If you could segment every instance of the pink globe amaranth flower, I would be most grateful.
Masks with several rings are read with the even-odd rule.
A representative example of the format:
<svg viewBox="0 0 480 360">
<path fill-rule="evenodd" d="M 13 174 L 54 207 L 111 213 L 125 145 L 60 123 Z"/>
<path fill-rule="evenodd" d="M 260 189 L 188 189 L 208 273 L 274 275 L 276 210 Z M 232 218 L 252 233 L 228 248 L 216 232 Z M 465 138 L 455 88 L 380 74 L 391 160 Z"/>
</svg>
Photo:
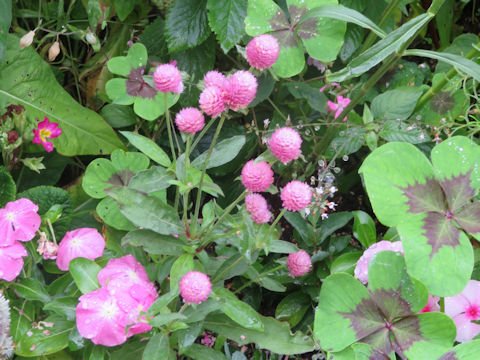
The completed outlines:
<svg viewBox="0 0 480 360">
<path fill-rule="evenodd" d="M 185 108 L 179 111 L 176 116 L 175 122 L 179 130 L 187 133 L 194 134 L 202 130 L 205 124 L 204 117 L 202 113 L 198 109 L 191 107 Z"/>
<path fill-rule="evenodd" d="M 263 196 L 259 194 L 255 193 L 250 193 L 245 198 L 245 202 L 247 211 L 251 213 L 251 218 L 255 223 L 260 224 L 269 222 L 272 216 L 271 212 L 268 210 L 268 206 L 267 202 Z"/>
<path fill-rule="evenodd" d="M 30 241 L 34 237 L 36 232 L 39 228 L 41 222 L 41 218 L 37 213 L 39 207 L 30 200 L 25 198 L 22 198 L 15 201 L 8 202 L 4 208 L 0 209 L 0 246 L 4 246 L 13 245 L 16 240 L 25 241 Z"/>
<path fill-rule="evenodd" d="M 66 233 L 59 245 L 57 255 L 56 263 L 60 270 L 66 271 L 68 270 L 70 261 L 77 257 L 81 257 L 93 260 L 101 256 L 102 256 L 105 246 L 105 241 L 101 234 L 95 228 L 80 228 Z"/>
<path fill-rule="evenodd" d="M 224 97 L 224 91 L 220 88 L 216 86 L 210 86 L 205 88 L 200 95 L 199 100 L 200 107 L 205 113 L 213 118 L 218 116 L 226 109 Z"/>
<path fill-rule="evenodd" d="M 290 276 L 295 277 L 302 276 L 311 271 L 312 265 L 311 259 L 309 254 L 303 250 L 297 251 L 299 252 L 289 254 L 287 261 L 287 266 L 290 271 Z"/>
<path fill-rule="evenodd" d="M 439 303 L 440 297 L 436 296 L 429 295 L 427 304 L 425 306 L 423 309 L 419 311 L 419 313 L 434 312 L 438 312 L 440 311 L 440 307 Z"/>
<path fill-rule="evenodd" d="M 337 103 L 335 103 L 331 101 L 327 101 L 327 110 L 333 112 L 331 111 L 335 111 L 335 115 L 334 117 L 335 119 L 339 117 L 339 116 L 342 112 L 348 105 L 351 101 L 349 98 L 345 98 L 340 95 L 338 95 L 336 99 L 337 99 Z M 348 120 L 345 116 L 344 121 Z"/>
<path fill-rule="evenodd" d="M 192 303 L 199 304 L 207 299 L 211 291 L 212 285 L 208 276 L 202 272 L 196 271 L 190 271 L 182 277 L 179 286 L 180 293 L 185 303 Z"/>
<path fill-rule="evenodd" d="M 472 320 L 480 320 L 480 281 L 474 280 L 470 280 L 464 289 L 461 293 L 451 297 L 445 297 L 445 313 L 453 319 L 457 329 L 456 341 L 461 342 L 466 342 L 471 340 L 480 333 L 480 325 L 472 322 Z"/>
<path fill-rule="evenodd" d="M 367 249 L 364 252 L 357 262 L 356 267 L 354 271 L 354 276 L 364 284 L 368 283 L 368 268 L 370 261 L 376 253 L 383 251 L 391 251 L 398 252 L 403 254 L 403 247 L 401 241 L 393 242 L 383 240 L 372 245 Z"/>
<path fill-rule="evenodd" d="M 248 190 L 255 192 L 262 192 L 267 190 L 274 181 L 273 175 L 274 175 L 273 171 L 270 166 L 267 162 L 263 161 L 257 163 L 253 160 L 251 160 L 246 163 L 242 169 L 241 175 L 242 183 Z"/>
<path fill-rule="evenodd" d="M 34 135 L 33 144 L 41 144 L 47 152 L 51 152 L 53 149 L 53 143 L 48 141 L 46 139 L 59 137 L 61 135 L 62 131 L 58 123 L 50 123 L 48 118 L 44 116 L 44 121 L 38 123 L 37 128 L 33 130 Z"/>
<path fill-rule="evenodd" d="M 227 104 L 232 110 L 236 111 L 245 108 L 254 100 L 256 93 L 258 85 L 257 80 L 254 75 L 247 71 L 241 70 L 237 71 L 228 78 L 225 83 L 226 100 Z"/>
<path fill-rule="evenodd" d="M 310 204 L 312 196 L 312 192 L 310 187 L 308 184 L 295 180 L 293 180 L 284 187 L 281 192 L 281 199 L 283 202 L 283 207 L 290 211 L 297 211 L 301 210 L 305 208 Z"/>
<path fill-rule="evenodd" d="M 183 89 L 182 77 L 180 72 L 178 68 L 173 64 L 161 64 L 155 69 L 153 77 L 155 86 L 156 86 L 157 90 L 163 93 L 173 92 L 174 93 L 182 93 Z"/>
<path fill-rule="evenodd" d="M 79 303 L 76 308 L 76 322 L 78 331 L 83 337 L 91 340 L 94 344 L 108 346 L 115 346 L 123 343 L 127 340 L 126 329 L 128 322 L 127 314 L 121 307 L 116 296 L 112 295 L 106 288 L 101 288 L 82 295 L 79 299 Z"/>
<path fill-rule="evenodd" d="M 12 281 L 18 276 L 22 269 L 24 263 L 22 258 L 29 255 L 20 242 L 16 241 L 12 244 L 7 246 L 0 247 L 0 279 L 3 279 L 7 281 Z"/>
<path fill-rule="evenodd" d="M 280 50 L 279 45 L 276 39 L 272 36 L 268 34 L 263 34 L 252 39 L 248 44 L 246 48 L 246 56 L 247 60 L 251 66 L 260 70 L 272 67 L 271 66 L 275 63 L 278 58 Z"/>
<path fill-rule="evenodd" d="M 283 127 L 276 130 L 272 135 L 269 141 L 268 140 L 268 145 L 271 151 L 283 164 L 287 164 L 289 161 L 297 159 L 301 153 L 301 148 L 302 140 L 298 132 L 293 129 L 287 127 Z"/>
<path fill-rule="evenodd" d="M 225 85 L 226 77 L 221 73 L 217 71 L 213 70 L 207 72 L 204 77 L 204 84 L 205 88 L 212 86 L 216 86 L 220 88 L 221 90 Z"/>
</svg>

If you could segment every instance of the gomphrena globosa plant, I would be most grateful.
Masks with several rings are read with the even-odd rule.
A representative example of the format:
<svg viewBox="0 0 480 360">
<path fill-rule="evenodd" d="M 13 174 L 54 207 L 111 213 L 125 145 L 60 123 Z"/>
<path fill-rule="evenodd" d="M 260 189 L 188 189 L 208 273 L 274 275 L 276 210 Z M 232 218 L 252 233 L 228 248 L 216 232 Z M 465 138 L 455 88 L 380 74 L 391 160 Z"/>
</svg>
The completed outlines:
<svg viewBox="0 0 480 360">
<path fill-rule="evenodd" d="M 0 359 L 8 359 L 13 353 L 14 348 L 12 339 L 10 335 L 10 318 L 9 301 L 0 293 Z"/>
</svg>

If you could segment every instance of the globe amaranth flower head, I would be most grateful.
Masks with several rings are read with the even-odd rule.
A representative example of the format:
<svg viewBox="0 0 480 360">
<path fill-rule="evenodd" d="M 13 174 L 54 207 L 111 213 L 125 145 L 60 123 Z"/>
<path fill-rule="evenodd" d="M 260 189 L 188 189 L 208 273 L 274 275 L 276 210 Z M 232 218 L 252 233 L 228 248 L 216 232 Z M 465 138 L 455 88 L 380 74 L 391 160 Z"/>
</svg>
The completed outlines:
<svg viewBox="0 0 480 360">
<path fill-rule="evenodd" d="M 311 271 L 312 265 L 311 259 L 309 254 L 303 250 L 297 251 L 299 252 L 289 254 L 287 260 L 287 266 L 290 271 L 290 276 L 295 277 L 302 276 Z"/>
<path fill-rule="evenodd" d="M 297 211 L 301 210 L 305 208 L 310 204 L 313 193 L 309 185 L 305 183 L 295 180 L 294 180 L 286 184 L 286 186 L 282 189 L 280 198 L 283 202 L 283 207 L 290 211 Z"/>
<path fill-rule="evenodd" d="M 212 86 L 216 86 L 220 88 L 221 89 L 225 86 L 226 78 L 221 72 L 214 70 L 210 71 L 208 71 L 204 76 L 204 80 L 203 78 L 205 88 L 208 87 Z"/>
<path fill-rule="evenodd" d="M 251 160 L 246 163 L 242 169 L 241 175 L 242 183 L 248 190 L 255 192 L 262 192 L 267 190 L 274 181 L 273 175 L 274 175 L 273 171 L 270 166 L 267 162 L 263 161 L 257 163 L 253 160 Z"/>
<path fill-rule="evenodd" d="M 155 70 L 153 75 L 154 83 L 158 91 L 165 93 L 171 92 L 179 94 L 183 92 L 183 85 L 181 73 L 177 67 L 173 62 L 169 64 L 162 64 L 158 66 Z"/>
<path fill-rule="evenodd" d="M 38 123 L 37 128 L 33 130 L 34 135 L 33 144 L 41 144 L 47 152 L 53 151 L 53 143 L 48 141 L 47 139 L 59 137 L 61 135 L 62 131 L 58 124 L 59 123 L 51 123 L 47 117 L 44 117 L 44 121 Z"/>
<path fill-rule="evenodd" d="M 95 228 L 81 228 L 67 232 L 61 241 L 58 247 L 56 263 L 60 270 L 67 271 L 69 268 L 69 263 L 74 259 L 80 257 L 86 258 L 92 260 L 102 256 L 105 246 L 105 241 L 101 234 Z"/>
<path fill-rule="evenodd" d="M 354 276 L 364 284 L 368 283 L 368 268 L 370 261 L 376 253 L 383 251 L 391 251 L 398 252 L 403 254 L 403 249 L 402 242 L 398 241 L 394 242 L 383 240 L 372 245 L 367 249 L 364 252 L 357 262 L 356 267 L 354 271 Z"/>
<path fill-rule="evenodd" d="M 202 130 L 205 124 L 204 116 L 197 108 L 189 107 L 183 109 L 178 112 L 175 118 L 175 122 L 179 130 L 187 133 L 194 134 Z"/>
<path fill-rule="evenodd" d="M 200 107 L 205 113 L 213 118 L 217 117 L 226 109 L 225 100 L 225 94 L 223 90 L 217 86 L 213 85 L 205 88 L 200 95 L 199 100 Z"/>
<path fill-rule="evenodd" d="M 226 93 L 226 102 L 230 109 L 237 111 L 245 108 L 254 100 L 256 93 L 258 85 L 257 80 L 254 75 L 248 71 L 240 70 L 234 73 L 226 80 L 224 89 Z"/>
<path fill-rule="evenodd" d="M 301 153 L 301 147 L 302 141 L 301 137 L 297 131 L 293 129 L 286 127 L 275 130 L 268 142 L 269 147 L 274 156 L 278 158 L 283 164 L 287 164 L 289 161 L 297 159 Z"/>
<path fill-rule="evenodd" d="M 275 63 L 278 58 L 280 50 L 277 40 L 272 36 L 268 34 L 263 34 L 252 39 L 248 44 L 246 48 L 246 56 L 247 60 L 251 66 L 260 70 L 272 67 L 271 66 Z"/>
<path fill-rule="evenodd" d="M 272 216 L 271 212 L 268 210 L 268 206 L 267 202 L 263 196 L 259 194 L 255 193 L 249 193 L 245 198 L 245 203 L 247 211 L 250 212 L 252 221 L 258 224 L 266 223 L 269 222 Z"/>
<path fill-rule="evenodd" d="M 202 272 L 196 271 L 190 271 L 182 277 L 179 286 L 180 293 L 185 303 L 192 303 L 199 304 L 204 301 L 206 301 L 208 297 L 211 292 L 212 285 L 208 276 Z"/>
</svg>

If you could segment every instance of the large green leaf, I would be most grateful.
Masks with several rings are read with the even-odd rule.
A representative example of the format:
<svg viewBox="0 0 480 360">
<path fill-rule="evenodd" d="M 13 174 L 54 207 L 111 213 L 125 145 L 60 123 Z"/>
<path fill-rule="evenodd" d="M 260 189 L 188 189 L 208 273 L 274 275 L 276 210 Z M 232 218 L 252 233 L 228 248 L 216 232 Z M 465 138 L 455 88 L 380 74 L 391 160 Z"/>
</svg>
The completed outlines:
<svg viewBox="0 0 480 360">
<path fill-rule="evenodd" d="M 52 300 L 46 289 L 44 284 L 40 283 L 40 281 L 32 278 L 24 278 L 19 282 L 15 284 L 15 290 L 19 293 L 21 297 L 27 300 L 33 300 L 40 301 L 44 303 L 47 303 Z"/>
<path fill-rule="evenodd" d="M 27 110 L 29 116 L 41 119 L 46 116 L 53 122 L 58 123 L 62 130 L 62 135 L 51 140 L 58 152 L 68 156 L 94 154 L 108 154 L 117 148 L 123 148 L 123 144 L 119 140 L 110 126 L 96 113 L 80 105 L 60 86 L 50 68 L 32 48 L 19 49 L 19 40 L 16 36 L 8 35 L 7 50 L 4 61 L 0 66 L 0 101 L 23 105 Z"/>
<path fill-rule="evenodd" d="M 120 20 L 120 21 L 124 21 L 127 17 L 133 10 L 135 5 L 135 1 L 125 0 L 113 0 L 114 6 Z"/>
<path fill-rule="evenodd" d="M 148 253 L 156 255 L 169 255 L 178 256 L 184 253 L 184 246 L 188 245 L 184 238 L 176 238 L 170 235 L 162 235 L 149 230 L 134 230 L 126 234 L 122 239 L 122 245 L 127 244 L 134 246 L 141 246 Z"/>
<path fill-rule="evenodd" d="M 14 181 L 10 174 L 4 166 L 0 166 L 0 208 L 2 208 L 9 202 L 15 200 L 16 186 Z"/>
<path fill-rule="evenodd" d="M 374 118 L 378 120 L 405 120 L 410 116 L 414 109 L 418 99 L 419 99 L 423 92 L 422 88 L 409 86 L 405 87 L 399 87 L 393 90 L 387 91 L 375 97 L 372 102 L 371 109 Z"/>
<path fill-rule="evenodd" d="M 120 131 L 121 134 L 126 137 L 131 144 L 150 158 L 159 164 L 165 167 L 169 167 L 171 163 L 170 159 L 166 153 L 155 142 L 148 138 L 139 134 L 127 131 Z"/>
<path fill-rule="evenodd" d="M 159 354 L 161 354 L 161 358 L 167 360 L 175 360 L 176 357 L 173 351 L 169 345 L 169 336 L 163 333 L 160 333 L 153 336 L 149 341 L 143 353 L 142 360 L 156 360 L 159 358 Z"/>
<path fill-rule="evenodd" d="M 85 258 L 80 257 L 72 260 L 69 265 L 69 271 L 71 274 L 80 291 L 84 294 L 95 290 L 99 288 L 99 283 L 97 277 L 98 272 L 101 270 L 101 267 L 93 261 Z"/>
<path fill-rule="evenodd" d="M 244 22 L 247 12 L 248 0 L 227 0 L 223 1 L 213 0 L 207 0 L 208 18 L 210 26 L 215 33 L 222 49 L 226 54 L 235 44 L 239 42 L 245 33 L 245 27 Z"/>
<path fill-rule="evenodd" d="M 456 346 L 451 350 L 444 354 L 439 360 L 477 360 L 480 352 L 480 340 L 473 340 Z"/>
<path fill-rule="evenodd" d="M 247 138 L 243 135 L 238 135 L 233 137 L 223 140 L 216 144 L 213 149 L 207 165 L 207 169 L 223 165 L 235 158 L 245 144 Z M 192 161 L 191 165 L 198 169 L 202 169 L 204 163 L 207 156 L 208 151 L 206 151 L 200 155 Z"/>
<path fill-rule="evenodd" d="M 9 30 L 12 17 L 12 4 L 11 0 L 3 0 L 0 4 L 0 64 L 2 63 L 4 55 L 6 50 L 7 44 L 7 35 Z"/>
<path fill-rule="evenodd" d="M 215 290 L 215 294 L 220 297 L 221 305 L 221 309 L 226 315 L 237 323 L 246 328 L 252 329 L 260 331 L 264 331 L 264 326 L 262 322 L 261 317 L 251 306 L 244 302 L 240 300 L 233 294 L 226 289 L 222 287 Z"/>
</svg>

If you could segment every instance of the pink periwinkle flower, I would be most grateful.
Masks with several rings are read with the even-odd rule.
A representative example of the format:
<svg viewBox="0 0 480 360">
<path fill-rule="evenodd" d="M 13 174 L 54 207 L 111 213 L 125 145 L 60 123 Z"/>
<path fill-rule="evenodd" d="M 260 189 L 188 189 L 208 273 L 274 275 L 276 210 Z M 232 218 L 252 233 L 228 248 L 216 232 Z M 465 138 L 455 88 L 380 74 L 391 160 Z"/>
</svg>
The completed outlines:
<svg viewBox="0 0 480 360">
<path fill-rule="evenodd" d="M 4 208 L 0 209 L 0 246 L 4 246 L 13 245 L 16 240 L 24 241 L 28 241 L 32 240 L 41 223 L 41 218 L 37 213 L 39 207 L 30 200 L 25 198 L 22 198 L 15 201 L 8 202 Z"/>
<path fill-rule="evenodd" d="M 287 266 L 290 271 L 290 276 L 295 277 L 302 276 L 306 274 L 311 271 L 312 265 L 311 258 L 309 254 L 303 250 L 297 251 L 299 252 L 289 254 L 287 261 Z"/>
<path fill-rule="evenodd" d="M 111 259 L 103 269 L 98 273 L 97 277 L 101 286 L 119 287 L 121 288 L 132 285 L 145 283 L 149 282 L 148 276 L 144 268 L 131 254 L 119 258 Z"/>
<path fill-rule="evenodd" d="M 330 111 L 335 111 L 335 119 L 337 118 L 348 105 L 351 101 L 349 98 L 345 98 L 340 95 L 338 95 L 336 99 L 338 103 L 335 103 L 331 101 L 327 101 L 327 110 Z M 347 119 L 345 116 L 344 121 Z"/>
<path fill-rule="evenodd" d="M 309 185 L 305 183 L 295 180 L 294 180 L 286 184 L 286 186 L 282 189 L 280 198 L 283 202 L 283 207 L 290 211 L 297 211 L 301 210 L 305 208 L 310 204 L 312 196 L 312 191 Z"/>
<path fill-rule="evenodd" d="M 169 63 L 171 64 L 161 64 L 155 69 L 153 77 L 155 86 L 156 86 L 157 90 L 163 93 L 173 92 L 174 93 L 182 93 L 183 89 L 182 77 L 180 72 L 176 65 Z"/>
<path fill-rule="evenodd" d="M 179 130 L 190 134 L 194 134 L 202 130 L 205 124 L 204 117 L 202 113 L 196 108 L 189 107 L 181 110 L 176 114 L 175 122 Z"/>
<path fill-rule="evenodd" d="M 182 277 L 179 286 L 180 293 L 185 303 L 192 303 L 199 304 L 207 299 L 211 291 L 212 285 L 208 276 L 202 272 L 196 271 L 190 271 Z"/>
<path fill-rule="evenodd" d="M 41 144 L 47 152 L 53 151 L 53 143 L 48 141 L 47 139 L 59 137 L 61 135 L 62 131 L 58 123 L 50 122 L 48 118 L 44 116 L 44 121 L 38 123 L 37 128 L 33 130 L 34 135 L 33 144 Z"/>
<path fill-rule="evenodd" d="M 221 72 L 214 70 L 207 72 L 204 77 L 204 85 L 205 87 L 216 86 L 220 88 L 221 89 L 223 88 L 225 84 L 226 78 Z"/>
<path fill-rule="evenodd" d="M 255 192 L 262 192 L 267 190 L 274 181 L 273 175 L 274 175 L 273 171 L 270 166 L 267 162 L 263 161 L 257 163 L 253 160 L 249 160 L 244 166 L 241 173 L 242 183 L 248 190 Z"/>
<path fill-rule="evenodd" d="M 272 67 L 271 66 L 275 63 L 278 58 L 280 50 L 279 45 L 276 39 L 272 36 L 268 34 L 263 34 L 252 39 L 248 44 L 246 48 L 246 56 L 247 60 L 251 66 L 260 70 Z"/>
<path fill-rule="evenodd" d="M 272 216 L 271 212 L 268 210 L 268 206 L 267 202 L 263 196 L 259 194 L 255 193 L 250 193 L 245 198 L 245 203 L 247 211 L 251 213 L 251 218 L 255 223 L 260 224 L 269 222 Z"/>
<path fill-rule="evenodd" d="M 18 276 L 22 269 L 24 263 L 22 258 L 28 255 L 27 251 L 24 248 L 20 242 L 16 241 L 13 244 L 5 246 L 0 246 L 0 279 L 3 279 L 7 281 L 12 281 Z"/>
<path fill-rule="evenodd" d="M 200 107 L 205 113 L 213 118 L 218 116 L 226 109 L 224 97 L 224 91 L 220 87 L 216 86 L 209 86 L 204 89 L 200 95 L 199 100 Z"/>
<path fill-rule="evenodd" d="M 249 72 L 250 71 L 238 70 L 228 78 L 225 83 L 226 99 L 227 104 L 232 110 L 237 111 L 241 109 L 245 108 L 254 100 L 256 93 L 258 85 L 257 80 L 254 75 Z"/>
<path fill-rule="evenodd" d="M 403 254 L 403 249 L 401 241 L 396 242 L 392 242 L 384 240 L 371 245 L 368 249 L 367 248 L 357 262 L 356 267 L 354 271 L 354 276 L 364 284 L 368 283 L 368 268 L 370 261 L 376 253 L 383 251 L 391 251 L 398 252 Z"/>
<path fill-rule="evenodd" d="M 480 281 L 474 280 L 470 280 L 467 285 L 461 293 L 451 297 L 445 297 L 445 313 L 453 319 L 457 329 L 457 335 L 455 340 L 463 343 L 471 340 L 480 333 L 480 325 L 472 322 L 474 320 L 480 320 Z"/>
<path fill-rule="evenodd" d="M 419 311 L 419 313 L 434 312 L 438 312 L 440 311 L 440 307 L 439 303 L 440 297 L 436 296 L 429 295 L 427 304 L 425 306 L 423 309 Z"/>
<path fill-rule="evenodd" d="M 80 228 L 66 233 L 59 245 L 56 262 L 59 269 L 66 271 L 68 270 L 70 261 L 78 257 L 88 258 L 88 259 L 93 260 L 101 256 L 102 256 L 105 246 L 105 241 L 101 234 L 95 228 Z"/>
<path fill-rule="evenodd" d="M 302 140 L 299 134 L 296 130 L 286 127 L 276 129 L 268 142 L 268 145 L 274 156 L 278 158 L 283 164 L 287 164 L 289 161 L 297 159 L 301 153 L 301 148 Z"/>
</svg>

